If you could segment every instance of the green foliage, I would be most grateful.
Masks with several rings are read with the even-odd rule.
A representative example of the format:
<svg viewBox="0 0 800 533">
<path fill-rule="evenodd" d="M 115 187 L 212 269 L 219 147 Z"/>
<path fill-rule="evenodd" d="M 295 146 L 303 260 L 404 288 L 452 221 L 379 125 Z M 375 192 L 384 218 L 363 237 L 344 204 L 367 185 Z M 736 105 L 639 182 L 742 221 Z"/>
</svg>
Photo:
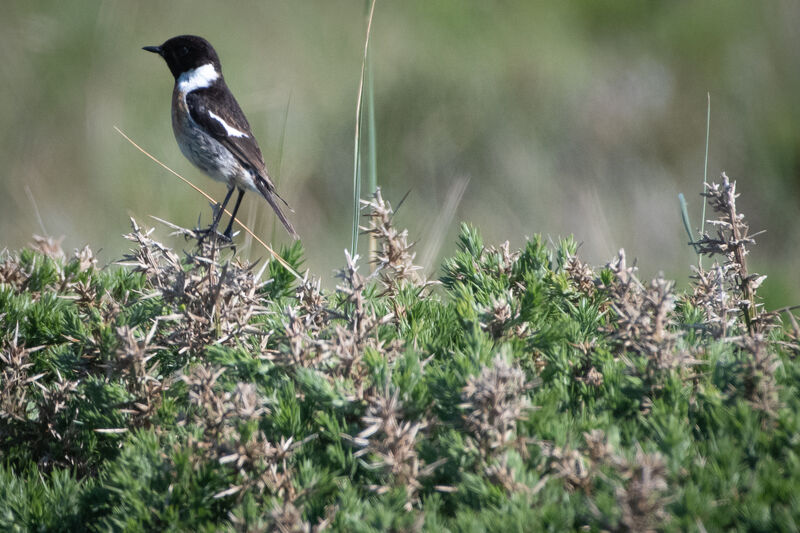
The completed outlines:
<svg viewBox="0 0 800 533">
<path fill-rule="evenodd" d="M 277 262 L 273 261 L 268 265 L 269 275 L 272 282 L 265 287 L 267 295 L 272 299 L 278 299 L 278 298 L 291 295 L 293 288 L 294 276 Z M 287 246 L 282 246 L 280 255 L 295 271 L 299 271 L 303 261 L 303 250 L 301 242 L 298 240 Z"/>
<path fill-rule="evenodd" d="M 422 281 L 361 276 L 355 263 L 343 268 L 337 291 L 321 291 L 309 279 L 298 283 L 273 262 L 266 268 L 272 281 L 262 286 L 241 281 L 255 274 L 253 266 L 183 259 L 182 272 L 218 282 L 196 286 L 191 317 L 165 281 L 169 268 L 156 262 L 136 268 L 103 269 L 26 250 L 0 264 L 0 529 L 77 530 L 88 524 L 95 530 L 253 530 L 326 526 L 337 531 L 435 530 L 483 531 L 639 529 L 792 530 L 800 519 L 795 493 L 800 483 L 800 375 L 797 341 L 780 328 L 750 336 L 743 320 L 732 322 L 727 337 L 716 337 L 698 295 L 674 295 L 648 307 L 664 285 L 626 284 L 624 259 L 596 273 L 578 261 L 576 243 L 569 238 L 549 248 L 537 235 L 520 250 L 485 245 L 477 229 L 463 226 L 457 254 L 444 262 L 440 289 Z M 255 297 L 202 307 L 206 294 L 226 295 L 231 287 L 259 287 Z M 191 348 L 169 342 L 205 321 Z M 283 251 L 283 257 L 297 269 L 303 258 L 298 245 Z M 665 330 L 647 329 L 663 311 Z M 629 304 L 649 319 L 631 322 Z"/>
<path fill-rule="evenodd" d="M 81 496 L 87 485 L 87 481 L 77 481 L 69 470 L 55 470 L 46 478 L 34 467 L 20 475 L 5 467 L 0 469 L 0 529 L 10 532 L 39 530 L 46 531 L 75 531 L 80 529 L 85 522 L 82 515 Z"/>
</svg>

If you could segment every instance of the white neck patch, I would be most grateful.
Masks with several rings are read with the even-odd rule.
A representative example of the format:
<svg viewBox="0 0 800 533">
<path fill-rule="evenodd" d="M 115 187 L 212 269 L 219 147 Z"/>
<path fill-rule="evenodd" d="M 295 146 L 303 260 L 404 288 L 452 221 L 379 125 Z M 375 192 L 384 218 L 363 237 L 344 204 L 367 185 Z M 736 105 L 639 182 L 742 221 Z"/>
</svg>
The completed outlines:
<svg viewBox="0 0 800 533">
<path fill-rule="evenodd" d="M 178 88 L 181 93 L 186 94 L 195 90 L 209 87 L 212 83 L 221 76 L 216 70 L 212 63 L 209 63 L 183 73 L 179 76 L 177 82 Z"/>
</svg>

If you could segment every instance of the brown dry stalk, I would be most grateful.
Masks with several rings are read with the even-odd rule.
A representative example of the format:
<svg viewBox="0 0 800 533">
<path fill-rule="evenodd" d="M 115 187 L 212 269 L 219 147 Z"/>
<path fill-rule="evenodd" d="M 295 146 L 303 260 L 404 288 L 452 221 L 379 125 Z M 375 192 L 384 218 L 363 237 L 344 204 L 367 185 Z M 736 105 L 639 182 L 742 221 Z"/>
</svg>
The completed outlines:
<svg viewBox="0 0 800 533">
<path fill-rule="evenodd" d="M 526 392 L 534 386 L 527 381 L 525 373 L 518 365 L 509 363 L 503 356 L 497 356 L 491 366 L 483 366 L 478 376 L 470 376 L 461 394 L 462 402 L 460 406 L 465 412 L 462 417 L 465 426 L 470 435 L 476 442 L 483 458 L 488 458 L 504 451 L 514 442 L 517 422 L 525 419 L 531 406 Z"/>
<path fill-rule="evenodd" d="M 370 468 L 382 471 L 389 476 L 391 482 L 379 485 L 370 485 L 371 490 L 383 495 L 393 487 L 404 487 L 406 494 L 405 509 L 409 511 L 419 503 L 418 493 L 422 486 L 420 480 L 431 475 L 446 459 L 441 459 L 427 465 L 419 456 L 416 449 L 420 433 L 429 426 L 429 421 L 424 418 L 417 420 L 408 420 L 405 415 L 398 391 L 393 389 L 387 384 L 381 390 L 373 389 L 367 396 L 367 413 L 362 418 L 362 425 L 366 427 L 356 437 L 342 436 L 360 448 L 353 457 L 369 456 L 374 461 L 365 464 Z"/>
<path fill-rule="evenodd" d="M 368 220 L 368 226 L 359 226 L 360 230 L 369 235 L 376 244 L 374 253 L 370 260 L 375 266 L 374 274 L 379 276 L 381 282 L 385 285 L 387 293 L 394 294 L 403 284 L 408 283 L 422 287 L 426 285 L 420 273 L 422 267 L 413 264 L 417 253 L 411 250 L 415 244 L 408 241 L 408 229 L 399 230 L 394 227 L 393 220 L 395 212 L 390 203 L 383 199 L 379 187 L 370 200 L 361 200 L 362 208 L 367 210 L 366 216 Z"/>
<path fill-rule="evenodd" d="M 708 232 L 704 232 L 698 241 L 690 244 L 695 246 L 699 254 L 725 257 L 726 261 L 721 267 L 725 279 L 730 286 L 733 304 L 740 309 L 749 334 L 753 335 L 762 331 L 770 326 L 772 314 L 760 313 L 756 297 L 756 290 L 767 277 L 749 273 L 747 263 L 748 245 L 755 244 L 754 238 L 755 234 L 749 234 L 749 227 L 743 215 L 736 210 L 736 181 L 731 181 L 724 172 L 721 183 L 706 184 L 706 190 L 702 195 L 708 198 L 709 205 L 718 215 L 717 219 L 708 221 L 716 230 L 713 236 Z M 698 273 L 702 275 L 702 269 L 698 269 Z"/>
</svg>

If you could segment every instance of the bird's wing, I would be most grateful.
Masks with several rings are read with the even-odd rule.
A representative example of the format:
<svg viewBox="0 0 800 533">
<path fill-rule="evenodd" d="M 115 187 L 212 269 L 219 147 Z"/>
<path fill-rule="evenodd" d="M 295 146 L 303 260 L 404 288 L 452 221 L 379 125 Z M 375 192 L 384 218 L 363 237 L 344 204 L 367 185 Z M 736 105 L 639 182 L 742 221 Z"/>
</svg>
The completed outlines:
<svg viewBox="0 0 800 533">
<path fill-rule="evenodd" d="M 234 154 L 243 163 L 248 166 L 266 182 L 270 191 L 274 191 L 274 187 L 267 173 L 263 157 L 259 147 L 251 132 L 249 123 L 237 102 L 225 85 L 223 84 L 194 90 L 185 95 L 185 99 L 191 118 L 211 136 Z"/>
</svg>

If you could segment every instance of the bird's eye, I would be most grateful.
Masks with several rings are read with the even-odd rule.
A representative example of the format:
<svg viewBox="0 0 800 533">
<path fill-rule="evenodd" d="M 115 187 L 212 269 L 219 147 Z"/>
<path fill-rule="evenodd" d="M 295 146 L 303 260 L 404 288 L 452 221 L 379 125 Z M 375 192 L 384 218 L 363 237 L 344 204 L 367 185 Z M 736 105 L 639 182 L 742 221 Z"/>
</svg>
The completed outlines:
<svg viewBox="0 0 800 533">
<path fill-rule="evenodd" d="M 182 46 L 179 50 L 179 55 L 182 57 L 184 57 L 188 55 L 189 51 L 188 47 L 184 46 Z"/>
</svg>

